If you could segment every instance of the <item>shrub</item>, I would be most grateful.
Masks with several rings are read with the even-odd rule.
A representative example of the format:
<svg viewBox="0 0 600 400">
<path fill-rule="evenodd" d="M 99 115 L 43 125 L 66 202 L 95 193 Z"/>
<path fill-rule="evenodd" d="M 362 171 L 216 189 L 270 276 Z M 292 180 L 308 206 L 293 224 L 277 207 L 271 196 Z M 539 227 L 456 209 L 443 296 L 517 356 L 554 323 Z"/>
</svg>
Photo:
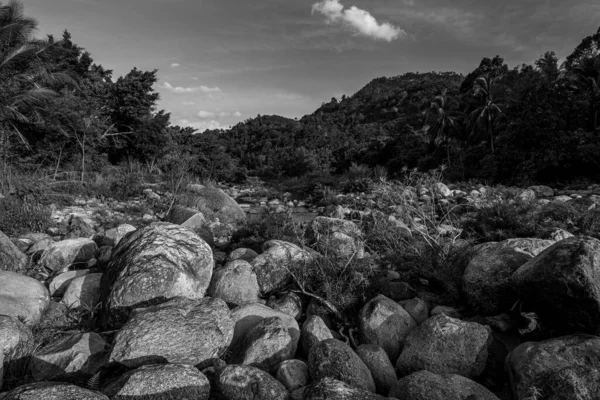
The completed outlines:
<svg viewBox="0 0 600 400">
<path fill-rule="evenodd" d="M 262 246 L 267 241 L 276 239 L 291 242 L 302 246 L 304 243 L 304 234 L 301 224 L 295 222 L 289 213 L 273 213 L 266 210 L 253 217 L 242 227 L 238 231 L 234 233 L 231 242 L 231 247 L 234 249 L 243 247 L 252 249 L 260 253 Z"/>
<path fill-rule="evenodd" d="M 33 200 L 26 200 L 17 198 L 13 196 L 0 199 L 0 230 L 9 236 L 15 236 L 30 232 L 45 232 L 52 224 L 51 215 L 51 211 L 49 207 Z"/>
</svg>

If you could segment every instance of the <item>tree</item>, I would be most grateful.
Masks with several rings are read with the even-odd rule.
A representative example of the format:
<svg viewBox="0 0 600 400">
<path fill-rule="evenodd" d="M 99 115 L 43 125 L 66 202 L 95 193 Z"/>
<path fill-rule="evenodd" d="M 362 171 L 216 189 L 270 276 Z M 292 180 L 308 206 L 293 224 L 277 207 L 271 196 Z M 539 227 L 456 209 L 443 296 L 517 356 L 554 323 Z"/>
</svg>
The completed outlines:
<svg viewBox="0 0 600 400">
<path fill-rule="evenodd" d="M 458 103 L 453 100 L 449 100 L 447 93 L 447 89 L 443 89 L 441 94 L 437 96 L 431 101 L 429 109 L 427 111 L 427 116 L 426 120 L 430 122 L 428 132 L 430 139 L 430 144 L 445 143 L 448 163 L 450 166 L 450 142 L 451 138 L 447 130 L 455 125 L 455 117 L 450 115 L 450 110 L 458 108 Z"/>
<path fill-rule="evenodd" d="M 592 41 L 592 45 L 585 51 L 581 51 L 579 57 L 575 58 L 569 59 L 567 68 L 568 76 L 575 85 L 575 87 L 587 93 L 587 101 L 590 111 L 590 123 L 593 131 L 600 129 L 599 123 L 600 103 L 600 47 Z"/>
<path fill-rule="evenodd" d="M 553 82 L 557 80 L 560 74 L 560 71 L 558 63 L 558 58 L 554 51 L 548 51 L 542 56 L 537 60 L 535 61 L 535 65 L 538 69 L 545 77 L 548 82 Z"/>
<path fill-rule="evenodd" d="M 483 124 L 485 127 L 487 135 L 489 138 L 492 155 L 495 153 L 494 140 L 494 123 L 502 111 L 499 106 L 495 103 L 493 94 L 494 86 L 499 77 L 481 76 L 475 80 L 473 92 L 474 97 L 481 99 L 481 105 L 470 113 L 469 121 L 473 132 L 477 126 Z"/>
</svg>

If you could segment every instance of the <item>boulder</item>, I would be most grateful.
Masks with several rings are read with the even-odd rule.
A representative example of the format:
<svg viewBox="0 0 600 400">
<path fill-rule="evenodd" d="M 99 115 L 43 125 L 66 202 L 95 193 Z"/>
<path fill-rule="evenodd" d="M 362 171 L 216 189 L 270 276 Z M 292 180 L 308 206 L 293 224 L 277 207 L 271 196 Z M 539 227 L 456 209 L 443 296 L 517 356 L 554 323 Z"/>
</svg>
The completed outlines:
<svg viewBox="0 0 600 400">
<path fill-rule="evenodd" d="M 18 320 L 9 316 L 0 315 L 0 358 L 3 357 L 4 363 L 10 363 L 14 361 L 25 360 L 30 356 L 34 349 L 35 344 L 33 335 L 31 330 Z"/>
<path fill-rule="evenodd" d="M 119 327 L 125 322 L 132 309 L 144 306 L 180 296 L 192 299 L 199 299 L 203 298 L 210 283 L 213 270 L 213 258 L 211 250 L 207 243 L 190 230 L 176 225 L 161 223 L 156 223 L 131 233 L 123 238 L 113 250 L 111 260 L 103 277 L 101 299 L 103 306 L 103 322 L 106 327 Z"/>
<path fill-rule="evenodd" d="M 368 302 L 361 310 L 358 317 L 359 335 L 361 342 L 367 344 L 375 344 L 381 346 L 386 352 L 391 361 L 395 362 L 399 355 L 402 348 L 404 339 L 417 325 L 415 321 L 405 309 L 399 304 L 384 296 L 379 295 Z"/>
<path fill-rule="evenodd" d="M 103 274 L 99 273 L 94 273 L 92 274 L 87 274 L 73 279 L 67 288 L 61 301 L 65 305 L 70 308 L 90 311 L 95 310 L 99 303 L 101 279 Z"/>
<path fill-rule="evenodd" d="M 81 277 L 90 273 L 90 270 L 86 269 L 84 270 L 77 270 L 64 272 L 53 278 L 49 285 L 49 291 L 51 296 L 62 296 L 69 285 L 75 278 Z"/>
<path fill-rule="evenodd" d="M 356 349 L 356 353 L 369 369 L 375 383 L 376 393 L 385 396 L 387 396 L 390 390 L 396 382 L 397 380 L 396 374 L 393 365 L 384 349 L 377 345 L 371 344 L 363 344 Z"/>
<path fill-rule="evenodd" d="M 302 299 L 296 294 L 292 292 L 289 292 L 284 294 L 279 298 L 272 296 L 268 301 L 266 305 L 272 308 L 277 311 L 279 311 L 291 316 L 298 321 L 301 318 L 303 309 L 302 304 Z"/>
<path fill-rule="evenodd" d="M 276 379 L 263 370 L 247 365 L 229 365 L 218 371 L 218 385 L 220 390 L 227 400 L 246 400 L 250 399 L 263 400 L 285 400 L 289 397 L 286 388 Z"/>
<path fill-rule="evenodd" d="M 345 258 L 352 258 L 359 259 L 364 257 L 364 243 L 360 229 L 351 221 L 340 219 L 320 216 L 311 221 L 306 230 L 307 239 L 314 241 L 318 249 L 322 254 Z"/>
<path fill-rule="evenodd" d="M 131 232 L 134 232 L 137 228 L 129 224 L 122 224 L 114 228 L 108 229 L 104 234 L 101 246 L 114 246 L 118 244 L 124 236 Z"/>
<path fill-rule="evenodd" d="M 425 370 L 440 374 L 448 373 L 461 375 L 470 378 L 479 376 L 484 371 L 488 356 L 488 348 L 493 339 L 490 328 L 474 322 L 466 322 L 443 315 L 438 315 L 430 318 L 410 332 L 404 342 L 404 348 L 395 365 L 401 377 L 420 370 Z"/>
<path fill-rule="evenodd" d="M 307 385 L 309 381 L 309 373 L 307 364 L 303 361 L 294 359 L 284 361 L 278 365 L 275 375 L 276 379 L 284 385 L 289 390 L 295 390 Z"/>
<path fill-rule="evenodd" d="M 31 327 L 37 323 L 41 318 L 49 303 L 50 299 L 49 292 L 43 284 L 32 278 L 14 272 L 4 271 L 0 271 L 0 315 L 4 315 L 19 319 L 26 325 Z"/>
<path fill-rule="evenodd" d="M 518 294 L 541 318 L 544 323 L 561 331 L 600 333 L 600 240 L 589 237 L 571 237 L 556 243 L 518 269 L 512 276 L 512 281 Z"/>
<path fill-rule="evenodd" d="M 483 386 L 463 376 L 454 374 L 437 374 L 423 370 L 411 374 L 399 380 L 390 391 L 389 396 L 404 400 L 500 400 L 493 393 Z"/>
<path fill-rule="evenodd" d="M 552 188 L 545 186 L 540 185 L 536 186 L 530 186 L 528 189 L 532 190 L 536 195 L 538 197 L 544 197 L 549 198 L 554 196 L 554 191 Z"/>
<path fill-rule="evenodd" d="M 520 193 L 518 197 L 523 201 L 531 201 L 536 199 L 536 193 L 534 190 L 530 189 L 526 189 Z"/>
<path fill-rule="evenodd" d="M 177 225 L 181 225 L 187 227 L 191 229 L 200 228 L 206 225 L 208 222 L 202 213 L 195 209 L 178 205 L 174 205 L 167 216 L 166 221 Z"/>
<path fill-rule="evenodd" d="M 538 398 L 549 399 L 564 399 L 595 400 L 600 392 L 600 373 L 597 368 L 600 363 L 600 337 L 582 334 L 554 338 L 540 342 L 527 342 L 520 345 L 513 350 L 506 359 L 506 370 L 508 371 L 510 388 L 514 399 L 519 400 L 529 399 L 537 393 Z"/>
<path fill-rule="evenodd" d="M 38 399 L 49 400 L 109 400 L 108 397 L 98 392 L 80 387 L 69 383 L 57 382 L 48 382 L 44 381 L 24 385 L 7 392 L 0 394 L 0 400 L 36 400 Z"/>
<path fill-rule="evenodd" d="M 243 210 L 234 199 L 227 195 L 223 190 L 216 188 L 202 187 L 189 187 L 194 194 L 198 195 L 193 206 L 204 214 L 210 220 L 217 218 L 222 222 L 236 226 L 244 222 L 246 218 L 246 216 Z"/>
<path fill-rule="evenodd" d="M 251 264 L 256 274 L 261 293 L 265 294 L 279 290 L 285 287 L 292 280 L 292 276 L 288 269 L 292 263 L 301 263 L 310 261 L 312 257 L 311 253 L 294 244 L 282 241 L 272 241 L 266 243 L 265 251 L 253 259 Z"/>
<path fill-rule="evenodd" d="M 29 365 L 29 370 L 33 378 L 37 381 L 52 380 L 57 377 L 64 378 L 68 376 L 78 375 L 91 376 L 95 374 L 104 364 L 107 347 L 107 343 L 97 333 L 76 333 L 61 337 L 54 341 L 35 353 L 31 358 Z"/>
<path fill-rule="evenodd" d="M 211 297 L 219 298 L 230 304 L 236 306 L 248 303 L 254 303 L 258 302 L 259 294 L 259 286 L 257 281 L 257 277 L 253 270 L 251 265 L 246 261 L 240 260 L 236 260 L 228 263 L 224 266 L 215 270 L 207 293 Z"/>
<path fill-rule="evenodd" d="M 243 260 L 251 263 L 254 258 L 258 256 L 258 253 L 251 249 L 245 248 L 239 248 L 234 250 L 230 253 L 228 257 L 228 261 Z"/>
<path fill-rule="evenodd" d="M 210 383 L 206 376 L 193 366 L 178 364 L 156 364 L 152 365 L 146 365 L 126 373 L 103 389 L 103 393 L 113 400 L 130 400 L 134 399 L 155 400 L 178 399 L 208 400 L 210 395 Z"/>
<path fill-rule="evenodd" d="M 422 299 L 416 297 L 403 303 L 404 308 L 413 319 L 417 325 L 422 323 L 429 318 L 429 308 L 427 302 Z"/>
<path fill-rule="evenodd" d="M 448 187 L 448 186 L 441 182 L 436 182 L 434 185 L 435 191 L 440 195 L 444 197 L 452 197 L 452 192 Z"/>
<path fill-rule="evenodd" d="M 308 359 L 309 371 L 314 382 L 327 377 L 339 380 L 353 387 L 373 393 L 376 391 L 375 383 L 369 369 L 355 352 L 345 343 L 335 339 L 328 339 L 315 344 L 310 349 Z"/>
<path fill-rule="evenodd" d="M 301 337 L 302 341 L 302 347 L 304 351 L 308 354 L 311 347 L 320 342 L 329 339 L 333 339 L 333 336 L 331 332 L 324 322 L 322 318 L 316 315 L 312 315 L 307 318 L 302 327 Z"/>
<path fill-rule="evenodd" d="M 309 386 L 303 393 L 303 399 L 306 400 L 383 400 L 387 399 L 386 397 L 355 387 L 344 382 L 330 377 L 325 377 L 314 384 Z"/>
<path fill-rule="evenodd" d="M 23 272 L 26 266 L 27 266 L 28 260 L 27 256 L 20 251 L 17 247 L 10 239 L 10 238 L 0 231 L 0 271 Z"/>
<path fill-rule="evenodd" d="M 93 240 L 86 238 L 76 238 L 55 242 L 46 249 L 42 255 L 40 262 L 45 268 L 55 272 L 66 272 L 72 264 L 81 264 L 86 263 L 94 257 L 98 248 L 96 244 Z"/>
<path fill-rule="evenodd" d="M 234 322 L 231 317 L 229 309 L 223 300 L 207 298 L 196 300 L 184 298 L 176 298 L 162 304 L 133 310 L 129 320 L 117 334 L 113 342 L 113 347 L 110 357 L 110 361 L 118 362 L 132 368 L 147 364 L 167 362 L 194 365 L 209 361 L 224 354 L 231 342 L 233 335 Z"/>
</svg>

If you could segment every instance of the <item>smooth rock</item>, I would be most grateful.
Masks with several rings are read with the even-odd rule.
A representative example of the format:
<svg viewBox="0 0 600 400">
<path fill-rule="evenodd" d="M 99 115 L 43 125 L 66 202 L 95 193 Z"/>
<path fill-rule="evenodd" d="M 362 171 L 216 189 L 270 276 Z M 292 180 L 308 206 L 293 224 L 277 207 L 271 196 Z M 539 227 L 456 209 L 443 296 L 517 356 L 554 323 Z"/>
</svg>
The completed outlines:
<svg viewBox="0 0 600 400">
<path fill-rule="evenodd" d="M 23 272 L 28 263 L 28 257 L 20 251 L 17 247 L 10 239 L 10 238 L 0 231 L 0 271 Z"/>
<path fill-rule="evenodd" d="M 291 316 L 298 321 L 302 315 L 302 300 L 296 293 L 288 292 L 277 298 L 273 296 L 268 301 L 266 305 L 276 310 Z"/>
<path fill-rule="evenodd" d="M 319 216 L 312 220 L 306 230 L 307 239 L 315 241 L 318 251 L 325 255 L 331 255 L 336 257 L 360 259 L 364 257 L 364 242 L 362 233 L 355 223 L 347 220 Z"/>
<path fill-rule="evenodd" d="M 362 344 L 356 349 L 356 353 L 369 369 L 375 383 L 376 393 L 385 396 L 387 396 L 391 388 L 393 387 L 397 380 L 396 374 L 393 365 L 384 349 L 377 345 L 373 344 Z"/>
<path fill-rule="evenodd" d="M 207 292 L 208 296 L 222 299 L 226 302 L 235 306 L 248 303 L 257 303 L 259 296 L 259 287 L 256 274 L 254 272 L 252 266 L 247 261 L 241 260 L 235 260 L 228 263 L 221 268 L 214 270 L 211 282 Z"/>
<path fill-rule="evenodd" d="M 93 240 L 86 238 L 76 238 L 55 242 L 47 248 L 42 255 L 40 262 L 44 267 L 56 272 L 66 272 L 70 266 L 74 264 L 84 264 L 91 260 L 95 255 L 98 248 L 96 244 Z"/>
<path fill-rule="evenodd" d="M 9 316 L 0 315 L 0 357 L 3 357 L 4 363 L 12 363 L 10 362 L 26 359 L 33 352 L 35 344 L 33 335 L 31 329 L 16 319 Z"/>
<path fill-rule="evenodd" d="M 87 269 L 83 270 L 77 270 L 64 272 L 53 278 L 49 286 L 49 291 L 51 296 L 59 296 L 63 295 L 65 291 L 71 282 L 76 278 L 89 274 L 90 270 Z"/>
<path fill-rule="evenodd" d="M 286 388 L 276 379 L 263 370 L 247 365 L 230 365 L 218 372 L 218 384 L 221 391 L 227 400 L 247 400 L 251 399 L 258 400 L 288 400 L 288 394 Z"/>
<path fill-rule="evenodd" d="M 294 244 L 281 241 L 271 243 L 267 242 L 268 248 L 261 254 L 254 258 L 251 264 L 256 274 L 261 293 L 265 294 L 282 289 L 292 280 L 292 276 L 288 268 L 293 263 L 304 263 L 312 260 L 312 255 L 307 251 Z"/>
<path fill-rule="evenodd" d="M 19 319 L 26 325 L 30 327 L 36 324 L 41 318 L 49 303 L 50 299 L 49 292 L 43 284 L 32 278 L 14 272 L 4 271 L 0 271 L 0 315 L 4 315 Z"/>
<path fill-rule="evenodd" d="M 302 342 L 302 346 L 305 353 L 308 354 L 310 349 L 316 344 L 324 340 L 333 339 L 332 334 L 330 330 L 326 325 L 322 318 L 316 315 L 312 315 L 307 318 L 302 327 L 301 338 Z"/>
<path fill-rule="evenodd" d="M 404 308 L 413 319 L 416 323 L 418 325 L 422 323 L 429 318 L 429 310 L 427 302 L 423 300 L 418 297 L 413 298 L 413 299 L 406 301 L 403 305 Z"/>
<path fill-rule="evenodd" d="M 387 399 L 386 397 L 367 391 L 355 387 L 339 380 L 330 377 L 326 377 L 313 384 L 306 388 L 303 393 L 304 397 L 302 398 L 305 400 L 383 400 Z"/>
<path fill-rule="evenodd" d="M 55 382 L 48 382 L 44 381 L 23 385 L 16 388 L 8 392 L 0 394 L 0 400 L 89 400 L 109 400 L 109 398 L 98 392 L 80 387 L 69 383 Z"/>
<path fill-rule="evenodd" d="M 103 273 L 94 273 L 92 274 L 87 274 L 73 279 L 67 288 L 61 302 L 70 308 L 91 311 L 96 309 L 98 305 L 100 297 L 100 286 Z"/>
<path fill-rule="evenodd" d="M 234 250 L 230 253 L 228 257 L 228 261 L 243 260 L 251 263 L 254 258 L 258 256 L 258 253 L 251 249 L 245 248 L 239 248 Z"/>
<path fill-rule="evenodd" d="M 295 390 L 305 386 L 308 384 L 310 378 L 307 364 L 303 361 L 295 359 L 291 359 L 282 362 L 277 368 L 275 376 L 277 380 L 283 384 L 288 390 Z"/>
</svg>

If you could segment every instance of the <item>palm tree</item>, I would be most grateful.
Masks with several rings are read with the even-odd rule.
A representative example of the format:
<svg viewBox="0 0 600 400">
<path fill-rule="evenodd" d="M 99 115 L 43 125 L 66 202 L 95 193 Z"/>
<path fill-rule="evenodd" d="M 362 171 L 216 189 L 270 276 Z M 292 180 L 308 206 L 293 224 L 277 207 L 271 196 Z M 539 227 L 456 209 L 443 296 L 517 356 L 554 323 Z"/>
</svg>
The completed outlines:
<svg viewBox="0 0 600 400">
<path fill-rule="evenodd" d="M 427 118 L 431 123 L 428 128 L 428 132 L 430 140 L 430 144 L 434 144 L 445 143 L 447 155 L 448 165 L 450 165 L 450 142 L 451 138 L 448 132 L 448 128 L 454 126 L 455 122 L 455 117 L 450 116 L 450 110 L 457 108 L 457 101 L 449 100 L 447 94 L 447 89 L 443 89 L 441 94 L 437 96 L 431 101 L 429 109 L 427 111 Z"/>
<path fill-rule="evenodd" d="M 569 73 L 569 78 L 575 83 L 576 87 L 584 91 L 588 92 L 591 118 L 592 124 L 592 129 L 595 131 L 600 129 L 600 119 L 600 49 L 595 49 L 591 54 L 576 60 L 571 66 Z"/>
<path fill-rule="evenodd" d="M 470 113 L 469 122 L 472 127 L 472 132 L 474 131 L 476 126 L 478 125 L 485 124 L 486 132 L 489 137 L 492 154 L 495 154 L 493 125 L 495 121 L 502 112 L 499 106 L 494 102 L 493 93 L 495 83 L 500 77 L 482 76 L 476 79 L 474 86 L 473 96 L 482 98 L 483 102 L 480 106 Z"/>
</svg>

